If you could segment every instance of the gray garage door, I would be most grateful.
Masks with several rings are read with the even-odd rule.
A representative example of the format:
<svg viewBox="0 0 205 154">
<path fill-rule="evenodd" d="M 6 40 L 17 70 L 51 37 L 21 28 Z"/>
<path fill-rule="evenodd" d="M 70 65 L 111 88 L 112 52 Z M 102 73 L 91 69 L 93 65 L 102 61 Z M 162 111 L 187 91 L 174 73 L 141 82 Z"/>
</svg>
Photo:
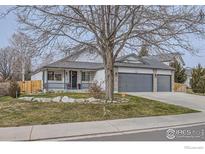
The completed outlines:
<svg viewBox="0 0 205 154">
<path fill-rule="evenodd" d="M 169 75 L 158 75 L 157 78 L 157 91 L 160 92 L 170 92 L 171 90 L 171 76 Z"/>
<path fill-rule="evenodd" d="M 118 84 L 119 92 L 152 92 L 153 90 L 153 75 L 151 74 L 139 74 L 123 73 L 119 73 Z"/>
</svg>

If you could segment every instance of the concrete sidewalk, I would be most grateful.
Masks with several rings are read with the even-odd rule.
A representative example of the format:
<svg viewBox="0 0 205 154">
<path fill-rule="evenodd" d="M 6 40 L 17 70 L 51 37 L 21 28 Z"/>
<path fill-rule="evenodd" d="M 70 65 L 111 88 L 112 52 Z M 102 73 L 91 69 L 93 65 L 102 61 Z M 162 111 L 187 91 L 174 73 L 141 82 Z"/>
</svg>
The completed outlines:
<svg viewBox="0 0 205 154">
<path fill-rule="evenodd" d="M 162 116 L 147 117 L 137 118 L 124 119 L 114 120 L 101 121 L 87 122 L 69 123 L 63 124 L 41 125 L 28 126 L 16 127 L 0 128 L 0 140 L 9 141 L 19 140 L 18 141 L 24 140 L 28 141 L 29 140 L 47 140 L 67 138 L 77 137 L 81 137 L 91 135 L 107 134 L 124 132 L 133 131 L 153 129 L 159 129 L 165 127 L 176 126 L 188 124 L 205 123 L 205 113 L 200 112 L 198 113 L 194 113 L 178 115 Z"/>
</svg>

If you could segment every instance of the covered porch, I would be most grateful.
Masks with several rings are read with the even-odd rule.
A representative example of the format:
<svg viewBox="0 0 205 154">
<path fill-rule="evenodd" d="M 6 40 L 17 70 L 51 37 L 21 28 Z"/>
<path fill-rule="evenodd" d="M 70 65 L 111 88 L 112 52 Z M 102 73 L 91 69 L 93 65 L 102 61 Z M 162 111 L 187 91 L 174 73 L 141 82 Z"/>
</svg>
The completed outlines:
<svg viewBox="0 0 205 154">
<path fill-rule="evenodd" d="M 76 90 L 85 89 L 89 89 L 89 86 L 94 82 L 94 78 L 96 71 L 94 70 L 89 70 L 71 69 L 52 68 L 48 68 L 48 69 L 43 70 L 43 90 L 46 91 L 55 90 L 53 91 L 62 90 Z"/>
</svg>

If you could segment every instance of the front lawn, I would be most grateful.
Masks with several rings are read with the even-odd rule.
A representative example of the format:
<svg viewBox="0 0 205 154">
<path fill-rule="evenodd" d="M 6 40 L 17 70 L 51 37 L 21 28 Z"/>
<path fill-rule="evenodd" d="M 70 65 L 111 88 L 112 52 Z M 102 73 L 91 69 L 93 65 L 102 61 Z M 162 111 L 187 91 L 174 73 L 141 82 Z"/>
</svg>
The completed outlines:
<svg viewBox="0 0 205 154">
<path fill-rule="evenodd" d="M 169 115 L 197 112 L 197 111 L 182 107 L 168 104 L 152 100 L 142 98 L 134 96 L 125 96 L 129 101 L 128 103 L 116 104 L 89 104 L 67 103 L 47 103 L 27 102 L 22 100 L 14 99 L 7 97 L 0 97 L 0 126 L 3 127 L 15 126 L 30 125 L 44 124 L 65 123 L 71 122 L 92 121 L 100 120 L 117 119 L 129 118 L 150 116 Z M 86 98 L 90 96 L 85 93 L 67 93 L 66 95 L 71 97 L 78 98 Z M 42 93 L 41 97 L 48 97 L 48 94 L 44 95 Z M 49 95 L 53 97 L 57 94 L 49 94 Z M 121 95 L 117 95 L 114 97 L 121 97 Z M 60 95 L 65 95 L 64 93 Z"/>
</svg>

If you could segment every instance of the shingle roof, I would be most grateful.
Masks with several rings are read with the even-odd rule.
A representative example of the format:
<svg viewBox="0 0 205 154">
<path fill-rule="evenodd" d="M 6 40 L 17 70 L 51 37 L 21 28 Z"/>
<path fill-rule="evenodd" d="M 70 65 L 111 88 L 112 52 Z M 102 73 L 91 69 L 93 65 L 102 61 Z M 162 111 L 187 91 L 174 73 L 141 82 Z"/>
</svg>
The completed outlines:
<svg viewBox="0 0 205 154">
<path fill-rule="evenodd" d="M 103 68 L 103 64 L 101 63 L 96 63 L 86 62 L 70 61 L 65 60 L 63 61 L 58 61 L 45 66 L 43 67 L 46 68 L 66 68 L 81 69 L 94 69 L 94 70 L 98 69 Z"/>
<path fill-rule="evenodd" d="M 162 62 L 166 62 L 171 61 L 177 56 L 179 56 L 179 57 L 184 65 L 186 63 L 184 61 L 181 57 L 181 53 L 177 52 L 173 53 L 163 53 L 159 55 L 153 55 L 148 57 L 156 59 Z"/>
<path fill-rule="evenodd" d="M 173 70 L 173 68 L 155 59 L 153 59 L 149 57 L 144 57 L 137 59 L 142 63 L 132 63 L 118 62 L 114 65 L 116 66 L 127 67 L 131 67 L 146 68 L 155 68 L 162 69 Z"/>
<path fill-rule="evenodd" d="M 65 68 L 82 69 L 93 69 L 95 70 L 103 68 L 103 64 L 101 63 L 86 62 L 72 61 L 68 61 L 64 59 L 65 60 L 61 61 L 62 60 L 55 62 L 48 65 L 44 66 L 44 68 Z M 117 62 L 113 65 L 115 66 L 128 67 L 133 67 L 148 68 L 152 68 L 169 69 L 174 69 L 170 67 L 169 66 L 162 63 L 155 59 L 153 59 L 149 57 L 141 57 L 143 58 L 139 58 L 139 61 L 142 63 L 135 63 Z"/>
<path fill-rule="evenodd" d="M 55 68 L 72 69 L 79 69 L 96 70 L 104 68 L 102 63 L 84 62 L 76 61 L 69 61 L 68 59 L 64 58 L 62 59 L 57 61 L 42 67 L 34 72 L 34 73 L 40 71 L 41 69 L 50 68 Z M 117 61 L 114 65 L 116 67 L 122 67 L 147 68 L 165 69 L 166 70 L 174 70 L 171 67 L 161 62 L 155 58 L 153 58 L 149 56 L 150 57 L 140 57 L 142 58 L 137 57 L 139 62 L 141 63 L 130 63 L 121 61 Z M 123 59 L 125 58 L 124 56 Z"/>
</svg>

